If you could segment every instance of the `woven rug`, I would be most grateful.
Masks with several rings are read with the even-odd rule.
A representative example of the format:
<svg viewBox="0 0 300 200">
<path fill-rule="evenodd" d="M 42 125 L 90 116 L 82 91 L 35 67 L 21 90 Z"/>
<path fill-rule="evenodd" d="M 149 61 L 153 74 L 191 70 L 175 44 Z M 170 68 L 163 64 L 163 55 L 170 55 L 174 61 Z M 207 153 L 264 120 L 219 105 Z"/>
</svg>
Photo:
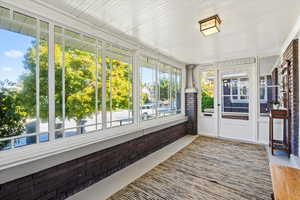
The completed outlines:
<svg viewBox="0 0 300 200">
<path fill-rule="evenodd" d="M 135 200 L 139 199 L 168 200 L 266 200 L 271 199 L 272 187 L 266 149 L 262 145 L 249 144 L 205 137 L 200 136 L 191 144 L 132 183 L 109 198 L 109 200 Z"/>
</svg>

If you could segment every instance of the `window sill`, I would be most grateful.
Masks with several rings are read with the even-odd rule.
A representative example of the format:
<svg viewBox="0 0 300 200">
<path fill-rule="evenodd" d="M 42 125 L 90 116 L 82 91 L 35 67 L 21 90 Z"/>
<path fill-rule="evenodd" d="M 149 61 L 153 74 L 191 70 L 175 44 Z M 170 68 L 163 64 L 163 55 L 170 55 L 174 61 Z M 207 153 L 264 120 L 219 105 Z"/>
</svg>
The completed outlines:
<svg viewBox="0 0 300 200">
<path fill-rule="evenodd" d="M 75 136 L 69 138 L 61 139 L 46 143 L 18 148 L 6 151 L 0 152 L 0 184 L 22 177 L 26 176 L 68 161 L 114 146 L 134 139 L 153 132 L 187 121 L 186 117 L 182 115 L 173 115 L 163 119 L 157 119 L 144 122 L 141 122 L 139 126 L 136 124 L 108 129 L 104 131 Z"/>
</svg>

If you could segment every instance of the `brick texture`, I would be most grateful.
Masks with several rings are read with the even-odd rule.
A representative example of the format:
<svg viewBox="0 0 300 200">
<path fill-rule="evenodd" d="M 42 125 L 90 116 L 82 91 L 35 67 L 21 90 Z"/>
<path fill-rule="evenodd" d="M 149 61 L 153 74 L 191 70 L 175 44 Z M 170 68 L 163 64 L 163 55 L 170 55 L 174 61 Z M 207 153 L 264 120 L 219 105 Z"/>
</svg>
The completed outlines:
<svg viewBox="0 0 300 200">
<path fill-rule="evenodd" d="M 197 93 L 186 93 L 185 96 L 185 104 L 186 114 L 188 118 L 187 127 L 188 134 L 193 135 L 197 135 L 198 131 L 197 130 L 197 112 L 198 108 Z"/>
<path fill-rule="evenodd" d="M 291 62 L 290 75 L 289 79 L 290 85 L 291 94 L 290 98 L 291 112 L 291 128 L 292 126 L 291 135 L 291 146 L 292 154 L 298 156 L 299 140 L 298 141 L 299 135 L 299 85 L 299 81 L 298 72 L 299 68 L 298 63 L 298 40 L 293 40 L 288 47 L 285 52 L 283 56 L 285 60 L 289 60 Z"/>
<path fill-rule="evenodd" d="M 0 185 L 0 200 L 62 200 L 82 190 L 121 169 L 154 152 L 184 136 L 187 134 L 186 123 L 182 123 L 138 138 L 116 146 L 88 155 L 56 166 L 28 176 Z"/>
</svg>

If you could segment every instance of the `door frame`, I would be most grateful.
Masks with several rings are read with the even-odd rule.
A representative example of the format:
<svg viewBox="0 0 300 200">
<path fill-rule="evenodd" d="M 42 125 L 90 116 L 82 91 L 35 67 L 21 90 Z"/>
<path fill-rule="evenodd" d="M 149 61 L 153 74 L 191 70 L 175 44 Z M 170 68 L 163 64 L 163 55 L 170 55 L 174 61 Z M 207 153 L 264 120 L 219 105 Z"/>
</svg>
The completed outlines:
<svg viewBox="0 0 300 200">
<path fill-rule="evenodd" d="M 200 65 L 196 68 L 195 73 L 195 83 L 198 90 L 198 123 L 197 121 L 198 129 L 198 135 L 204 135 L 212 137 L 221 138 L 220 134 L 221 108 L 221 95 L 220 86 L 221 82 L 220 71 L 228 71 L 239 68 L 238 72 L 239 71 L 247 71 L 250 73 L 249 78 L 251 82 L 249 86 L 249 92 L 251 91 L 251 95 L 249 93 L 249 97 L 251 96 L 251 102 L 249 98 L 249 118 L 251 120 L 250 125 L 252 128 L 253 134 L 252 132 L 251 140 L 233 139 L 234 140 L 244 141 L 250 143 L 258 143 L 258 130 L 259 108 L 259 96 L 258 92 L 259 90 L 258 75 L 259 77 L 258 68 L 258 64 L 255 58 L 247 58 L 241 59 L 236 60 L 217 63 L 216 64 Z M 217 84 L 215 86 L 215 95 L 214 110 L 216 114 L 215 120 L 216 118 L 217 122 L 215 122 L 216 126 L 217 126 L 217 130 L 215 134 L 201 132 L 201 128 L 199 126 L 201 123 L 200 119 L 203 119 L 203 114 L 201 111 L 201 99 L 200 76 L 200 72 L 206 72 L 208 71 L 216 71 L 216 79 Z"/>
</svg>

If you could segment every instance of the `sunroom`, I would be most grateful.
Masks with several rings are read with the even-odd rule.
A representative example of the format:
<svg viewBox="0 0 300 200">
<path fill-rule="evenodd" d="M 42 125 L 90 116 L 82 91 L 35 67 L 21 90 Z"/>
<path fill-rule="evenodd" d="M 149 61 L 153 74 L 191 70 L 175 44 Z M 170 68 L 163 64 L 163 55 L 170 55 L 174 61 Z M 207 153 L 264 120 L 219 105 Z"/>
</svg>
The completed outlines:
<svg viewBox="0 0 300 200">
<path fill-rule="evenodd" d="M 0 200 L 49 200 L 76 199 L 83 200 L 172 199 L 176 200 L 193 199 L 279 199 L 300 199 L 299 70 L 300 2 L 293 0 L 286 2 L 278 0 L 227 1 L 113 0 L 0 0 Z"/>
</svg>

